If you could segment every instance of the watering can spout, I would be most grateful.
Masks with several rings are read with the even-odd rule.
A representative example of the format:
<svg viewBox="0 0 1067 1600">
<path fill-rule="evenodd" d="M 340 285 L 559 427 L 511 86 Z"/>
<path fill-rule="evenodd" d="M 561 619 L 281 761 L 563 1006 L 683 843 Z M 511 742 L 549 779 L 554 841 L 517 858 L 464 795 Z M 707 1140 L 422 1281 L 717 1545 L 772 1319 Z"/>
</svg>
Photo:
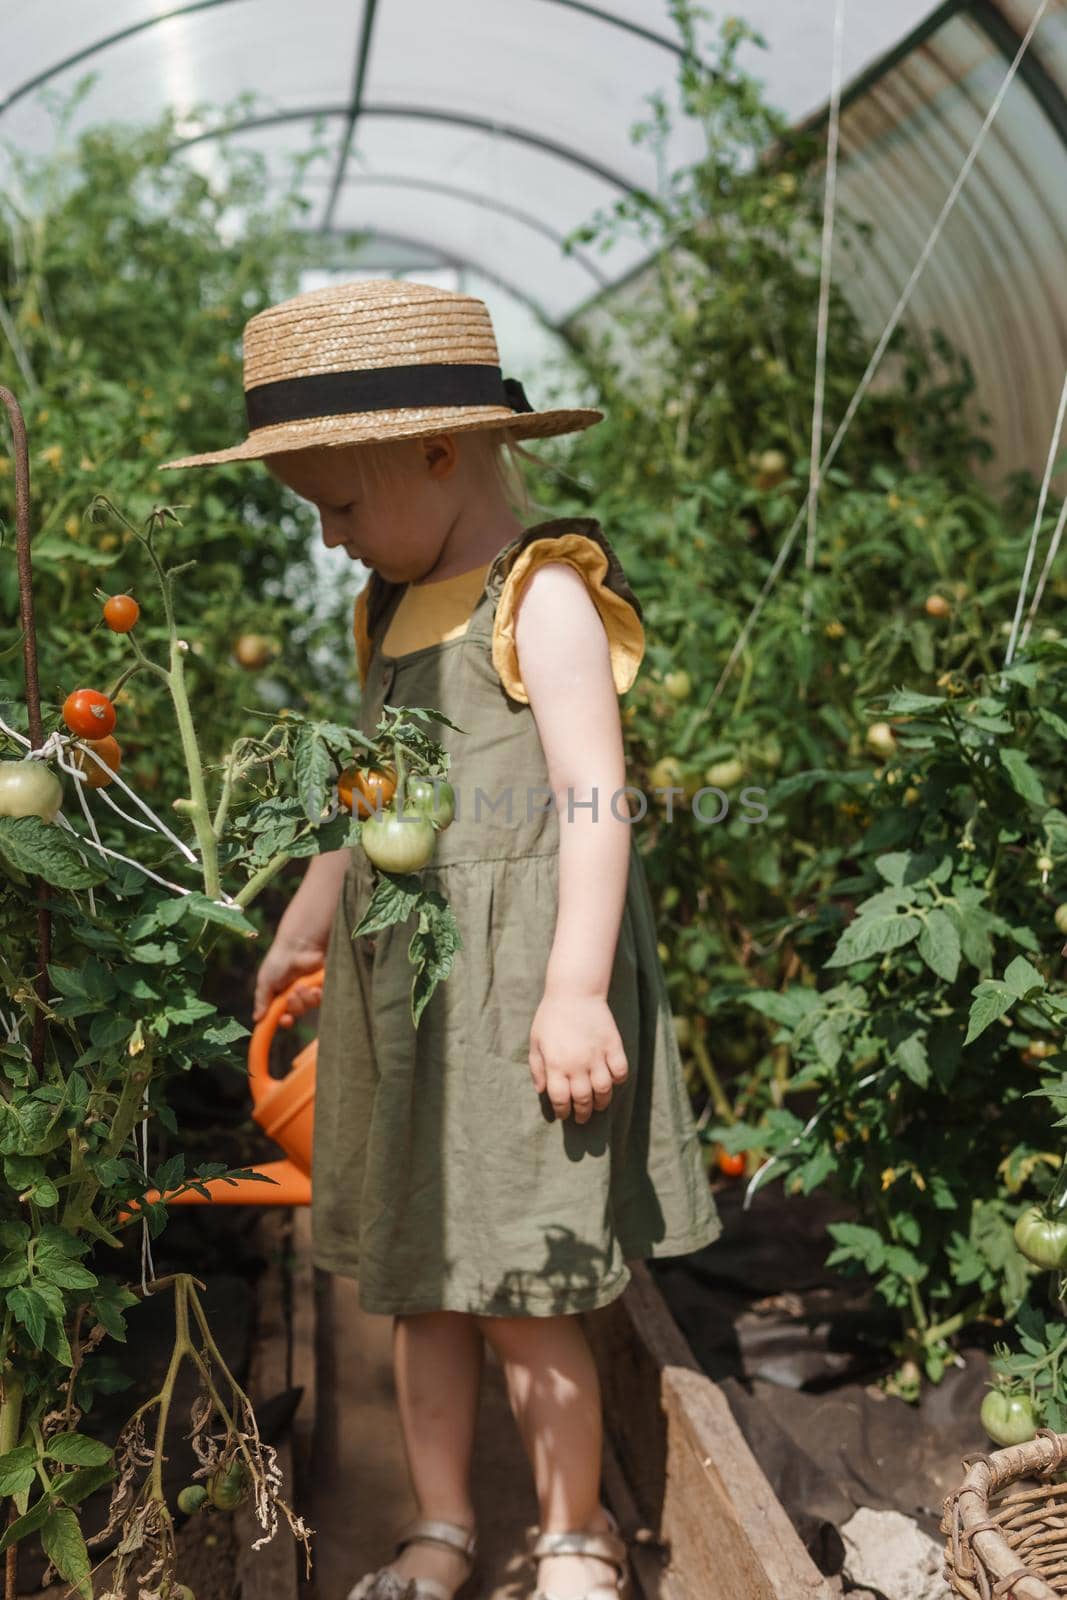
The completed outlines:
<svg viewBox="0 0 1067 1600">
<path fill-rule="evenodd" d="M 254 1119 L 285 1152 L 285 1159 L 264 1163 L 252 1169 L 271 1182 L 255 1178 L 232 1180 L 217 1178 L 204 1181 L 207 1195 L 191 1188 L 171 1195 L 149 1190 L 146 1201 L 164 1200 L 171 1204 L 203 1204 L 207 1203 L 294 1206 L 311 1204 L 311 1172 L 317 1044 L 314 1040 L 297 1055 L 285 1077 L 272 1078 L 269 1068 L 272 1042 L 296 985 L 321 986 L 324 975 L 321 970 L 301 977 L 274 998 L 249 1040 L 248 1068 Z"/>
</svg>

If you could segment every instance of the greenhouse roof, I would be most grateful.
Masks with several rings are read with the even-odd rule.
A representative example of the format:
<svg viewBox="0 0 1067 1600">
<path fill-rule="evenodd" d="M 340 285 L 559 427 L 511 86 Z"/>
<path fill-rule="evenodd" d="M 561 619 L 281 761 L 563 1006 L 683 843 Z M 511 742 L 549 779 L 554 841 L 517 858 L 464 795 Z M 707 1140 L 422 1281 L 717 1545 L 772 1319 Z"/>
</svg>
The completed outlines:
<svg viewBox="0 0 1067 1600">
<path fill-rule="evenodd" d="M 44 150 L 55 135 L 41 89 L 67 93 L 89 71 L 99 76 L 73 116 L 72 131 L 106 120 L 150 121 L 169 104 L 182 114 L 188 152 L 210 169 L 216 133 L 204 133 L 195 109 L 228 107 L 244 91 L 257 97 L 254 106 L 229 119 L 232 143 L 260 150 L 280 183 L 289 153 L 308 149 L 315 124 L 323 154 L 310 164 L 301 186 L 312 203 L 306 224 L 325 233 L 365 229 L 387 245 L 474 267 L 521 297 L 555 326 L 640 265 L 648 249 L 638 237 L 622 237 L 607 254 L 559 248 L 565 234 L 635 186 L 656 188 L 655 156 L 649 144 L 632 142 L 629 129 L 648 114 L 648 95 L 661 90 L 676 113 L 670 165 L 698 156 L 701 130 L 677 112 L 676 66 L 681 42 L 665 0 L 403 0 L 220 0 L 34 0 L 34 4 L 0 2 L 0 136 L 25 151 Z M 798 120 L 825 102 L 829 83 L 833 6 L 830 0 L 746 0 L 735 8 L 765 35 L 768 52 L 749 51 L 746 62 L 765 79 L 772 101 Z M 855 77 L 930 13 L 929 0 L 899 0 L 895 7 L 854 3 L 846 39 L 846 72 Z M 718 22 L 703 21 L 697 34 L 703 50 Z"/>
<path fill-rule="evenodd" d="M 50 150 L 56 131 L 48 91 L 65 101 L 88 73 L 97 75 L 72 111 L 71 134 L 99 122 L 147 123 L 172 106 L 187 155 L 209 172 L 219 164 L 219 139 L 261 154 L 279 191 L 299 154 L 315 150 L 300 178 L 307 227 L 322 234 L 322 274 L 420 276 L 494 298 L 494 315 L 514 309 L 533 339 L 508 331 L 508 349 L 537 361 L 582 319 L 591 325 L 641 289 L 651 246 L 631 228 L 606 249 L 581 244 L 565 254 L 563 238 L 637 186 L 655 191 L 661 178 L 652 145 L 630 137 L 658 91 L 672 111 L 668 171 L 700 157 L 702 130 L 678 110 L 679 35 L 669 0 L 304 0 L 112 0 L 0 0 L 0 172 L 5 142 L 28 154 Z M 1043 466 L 1067 361 L 1067 295 L 1062 272 L 1067 224 L 1062 198 L 1067 119 L 1067 0 L 850 0 L 844 11 L 844 94 L 840 131 L 841 214 L 872 224 L 867 256 L 833 264 L 875 343 L 905 290 L 911 324 L 942 330 L 972 365 L 1003 469 Z M 734 11 L 763 33 L 768 49 L 746 46 L 741 61 L 766 84 L 769 99 L 797 125 L 826 117 L 838 0 L 736 0 L 697 25 L 698 51 L 710 61 L 720 19 Z M 914 284 L 911 276 L 934 230 L 940 237 Z"/>
</svg>

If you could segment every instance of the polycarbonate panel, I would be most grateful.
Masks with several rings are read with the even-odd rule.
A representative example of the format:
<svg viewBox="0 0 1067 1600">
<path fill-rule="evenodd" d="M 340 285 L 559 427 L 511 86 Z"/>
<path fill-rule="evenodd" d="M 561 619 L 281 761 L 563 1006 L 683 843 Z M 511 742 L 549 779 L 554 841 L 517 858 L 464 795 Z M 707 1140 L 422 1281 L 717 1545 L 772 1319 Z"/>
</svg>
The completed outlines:
<svg viewBox="0 0 1067 1600">
<path fill-rule="evenodd" d="M 456 262 L 472 265 L 526 299 L 554 323 L 562 319 L 568 308 L 587 291 L 589 279 L 579 266 L 559 253 L 558 247 L 543 235 L 505 215 L 489 214 L 483 206 L 426 191 L 415 195 L 394 185 L 345 186 L 335 216 L 335 226 L 347 229 L 374 229 L 404 240 L 431 238 L 440 250 Z"/>
<path fill-rule="evenodd" d="M 647 92 L 662 87 L 669 105 L 675 101 L 673 57 L 633 32 L 611 26 L 596 16 L 537 0 L 450 0 L 444 13 L 438 0 L 394 0 L 379 6 L 365 98 L 369 106 L 403 106 L 490 119 L 571 149 L 575 155 L 626 181 L 655 189 L 657 182 L 656 160 L 648 144 L 632 145 L 627 134 L 631 124 L 648 116 Z M 701 131 L 690 120 L 682 123 L 671 141 L 671 164 L 694 158 L 702 147 Z M 412 49 L 412 39 L 427 41 L 430 48 Z"/>
<path fill-rule="evenodd" d="M 610 207 L 619 196 L 615 188 L 580 165 L 532 145 L 454 125 L 400 117 L 366 115 L 360 119 L 346 171 L 346 180 L 397 178 L 404 184 L 418 183 L 458 190 L 461 195 L 482 195 L 488 210 L 516 211 L 536 222 L 548 236 L 558 239 L 591 218 L 597 209 Z M 623 274 L 644 257 L 646 250 L 641 241 L 625 236 L 605 255 L 589 246 L 577 247 L 576 256 L 587 264 L 588 293 Z M 414 213 L 419 207 L 419 193 L 409 190 L 408 199 Z"/>
<path fill-rule="evenodd" d="M 184 112 L 201 103 L 217 109 L 244 92 L 256 95 L 260 114 L 321 106 L 342 107 L 348 104 L 363 2 L 338 4 L 338 0 L 301 0 L 297 27 L 292 0 L 227 0 L 223 4 L 166 17 L 108 45 L 50 78 L 49 89 L 65 96 L 88 71 L 96 72 L 99 79 L 78 108 L 71 131 L 103 121 L 143 122 L 155 119 L 167 104 Z M 71 54 L 62 20 L 77 13 L 81 38 L 88 14 L 96 19 L 95 39 L 102 42 L 117 31 L 111 4 L 80 0 L 76 6 L 56 0 L 0 7 L 0 28 L 5 47 L 0 62 L 0 102 L 30 75 Z M 52 121 L 32 93 L 12 104 L 0 119 L 0 135 L 31 151 L 48 147 L 52 137 Z M 18 61 L 7 54 L 7 15 L 23 10 L 42 28 L 31 49 L 30 31 L 24 29 Z M 120 8 L 125 15 L 151 16 L 157 8 L 142 4 Z"/>
<path fill-rule="evenodd" d="M 1067 69 L 1067 12 L 1062 5 L 1054 3 L 1042 19 L 1034 38 L 1032 47 L 1035 58 L 1051 75 L 1062 92 L 1065 84 L 1064 74 Z M 1019 36 L 1025 34 L 1036 9 L 1036 0 L 1000 0 L 998 8 Z"/>
<path fill-rule="evenodd" d="M 319 131 L 314 134 L 312 117 L 298 122 L 287 121 L 228 134 L 225 143 L 232 151 L 255 153 L 266 162 L 268 181 L 275 191 L 292 184 L 292 168 L 295 158 L 307 155 L 309 159 L 303 170 L 302 188 L 314 203 L 306 224 L 312 227 L 319 218 L 321 190 L 333 180 L 347 123 L 346 113 L 319 118 Z M 221 173 L 220 140 L 205 139 L 185 147 L 182 155 L 209 178 Z"/>
<path fill-rule="evenodd" d="M 1067 214 L 1061 200 L 1067 152 L 1051 122 L 1020 75 L 1012 85 L 909 305 L 911 323 L 941 329 L 971 361 L 979 383 L 979 407 L 992 415 L 997 472 L 1042 465 L 1067 364 L 1067 297 L 1063 292 L 1061 264 L 1067 247 Z M 840 201 L 849 214 L 870 223 L 874 232 L 861 272 L 842 280 L 875 341 L 905 285 L 1010 65 L 987 31 L 962 14 L 938 31 L 845 110 L 841 132 Z"/>
</svg>

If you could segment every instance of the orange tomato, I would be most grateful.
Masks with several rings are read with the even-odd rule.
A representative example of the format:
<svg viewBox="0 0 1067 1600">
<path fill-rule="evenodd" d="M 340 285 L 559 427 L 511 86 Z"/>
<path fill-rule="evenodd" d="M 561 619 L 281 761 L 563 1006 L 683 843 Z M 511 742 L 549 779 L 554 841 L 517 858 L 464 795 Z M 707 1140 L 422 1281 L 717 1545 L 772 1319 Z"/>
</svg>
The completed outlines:
<svg viewBox="0 0 1067 1600">
<path fill-rule="evenodd" d="M 717 1154 L 717 1162 L 720 1172 L 729 1177 L 736 1178 L 744 1174 L 746 1165 L 745 1156 L 741 1153 L 731 1153 L 720 1147 Z"/>
<path fill-rule="evenodd" d="M 112 776 L 119 768 L 122 758 L 121 748 L 115 738 L 110 735 L 101 739 L 93 739 L 85 741 L 100 759 L 106 763 L 106 771 L 92 757 L 79 749 L 74 752 L 76 766 L 85 773 L 85 780 L 90 788 L 106 788 L 112 781 Z"/>
<path fill-rule="evenodd" d="M 353 767 L 345 768 L 337 780 L 338 799 L 347 810 L 352 811 L 355 800 L 356 814 L 361 818 L 367 817 L 389 805 L 395 794 L 397 785 L 396 774 L 384 773 L 376 769 Z"/>
<path fill-rule="evenodd" d="M 118 633 L 127 633 L 134 627 L 140 617 L 140 608 L 138 602 L 131 596 L 124 594 L 109 597 L 103 608 L 103 619 L 111 630 Z"/>
</svg>

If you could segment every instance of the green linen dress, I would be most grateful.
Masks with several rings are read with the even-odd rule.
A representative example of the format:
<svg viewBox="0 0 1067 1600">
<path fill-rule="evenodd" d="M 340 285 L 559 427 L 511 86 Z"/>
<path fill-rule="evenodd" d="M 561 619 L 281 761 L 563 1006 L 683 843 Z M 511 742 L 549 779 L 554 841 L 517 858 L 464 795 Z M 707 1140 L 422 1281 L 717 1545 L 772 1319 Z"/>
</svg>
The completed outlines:
<svg viewBox="0 0 1067 1600">
<path fill-rule="evenodd" d="M 381 640 L 406 586 L 372 576 L 366 611 L 370 641 L 360 726 L 372 734 L 384 703 L 438 708 L 465 732 L 432 728 L 450 753 L 461 813 L 439 840 L 423 881 L 448 897 L 464 944 L 415 1028 L 411 1021 L 408 946 L 415 921 L 352 940 L 373 888 L 373 869 L 361 849 L 353 849 L 330 938 L 320 1016 L 312 1181 L 313 1256 L 317 1266 L 358 1279 L 362 1308 L 387 1315 L 442 1310 L 491 1315 L 549 1315 L 593 1309 L 621 1295 L 630 1277 L 626 1261 L 689 1253 L 719 1237 L 721 1223 L 707 1179 L 675 1039 L 646 876 L 632 825 L 628 885 L 608 997 L 628 1061 L 629 1077 L 584 1124 L 558 1117 L 534 1087 L 528 1066 L 529 1032 L 542 992 L 557 916 L 559 817 L 543 805 L 549 776 L 532 709 L 507 695 L 491 655 L 495 610 L 510 565 L 533 539 L 577 532 L 597 541 L 609 558 L 604 583 L 641 610 L 596 519 L 572 518 L 537 524 L 497 553 L 464 634 L 393 658 L 382 655 Z M 511 821 L 500 796 L 512 791 Z"/>
</svg>

